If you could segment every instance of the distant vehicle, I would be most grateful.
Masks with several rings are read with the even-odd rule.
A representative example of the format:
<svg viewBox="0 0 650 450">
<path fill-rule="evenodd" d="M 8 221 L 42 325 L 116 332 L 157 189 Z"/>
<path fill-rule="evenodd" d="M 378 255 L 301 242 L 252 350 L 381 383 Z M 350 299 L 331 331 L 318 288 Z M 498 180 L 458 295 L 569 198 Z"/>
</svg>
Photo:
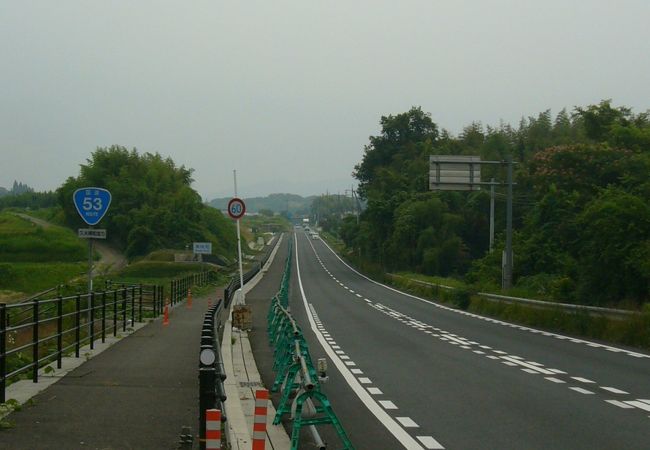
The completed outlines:
<svg viewBox="0 0 650 450">
<path fill-rule="evenodd" d="M 310 234 L 312 239 L 319 239 L 319 234 L 315 232 L 312 231 Z"/>
</svg>

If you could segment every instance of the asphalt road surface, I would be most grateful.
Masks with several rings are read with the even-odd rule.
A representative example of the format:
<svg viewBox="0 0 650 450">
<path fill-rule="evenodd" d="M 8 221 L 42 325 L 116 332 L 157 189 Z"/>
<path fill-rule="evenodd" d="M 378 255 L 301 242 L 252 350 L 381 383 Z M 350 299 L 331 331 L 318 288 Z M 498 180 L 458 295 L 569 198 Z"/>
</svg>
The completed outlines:
<svg viewBox="0 0 650 450">
<path fill-rule="evenodd" d="M 650 354 L 511 324 L 438 305 L 373 282 L 346 265 L 324 242 L 299 231 L 294 236 L 294 267 L 290 305 L 309 343 L 312 359 L 327 356 L 331 380 L 323 388 L 357 449 L 650 449 Z"/>
</svg>

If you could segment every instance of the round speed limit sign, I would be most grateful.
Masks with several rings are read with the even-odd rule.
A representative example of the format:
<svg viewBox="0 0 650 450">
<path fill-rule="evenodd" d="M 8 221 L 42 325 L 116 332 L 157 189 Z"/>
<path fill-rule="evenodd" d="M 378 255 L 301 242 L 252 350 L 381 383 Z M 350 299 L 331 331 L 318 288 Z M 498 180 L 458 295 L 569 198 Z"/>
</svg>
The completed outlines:
<svg viewBox="0 0 650 450">
<path fill-rule="evenodd" d="M 233 219 L 239 219 L 244 216 L 246 210 L 245 205 L 242 199 L 234 197 L 230 200 L 228 204 L 228 212 L 229 216 Z"/>
</svg>

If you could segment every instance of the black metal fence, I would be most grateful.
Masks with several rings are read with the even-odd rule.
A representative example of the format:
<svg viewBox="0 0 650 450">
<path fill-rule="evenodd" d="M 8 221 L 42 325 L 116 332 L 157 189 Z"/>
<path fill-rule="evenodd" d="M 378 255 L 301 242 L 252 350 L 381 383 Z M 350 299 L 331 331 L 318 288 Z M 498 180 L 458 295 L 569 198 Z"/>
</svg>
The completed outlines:
<svg viewBox="0 0 650 450">
<path fill-rule="evenodd" d="M 130 285 L 102 291 L 76 295 L 11 304 L 0 303 L 0 402 L 6 401 L 5 392 L 8 382 L 30 373 L 34 383 L 38 382 L 40 368 L 56 360 L 57 368 L 62 368 L 62 356 L 74 353 L 75 357 L 80 357 L 80 348 L 87 343 L 93 350 L 97 339 L 104 343 L 108 334 L 115 336 L 120 328 L 124 331 L 137 321 L 142 322 L 145 317 L 156 317 L 162 312 L 164 292 L 162 286 L 146 285 Z"/>
<path fill-rule="evenodd" d="M 186 299 L 189 291 L 192 286 L 204 286 L 216 279 L 217 274 L 213 271 L 202 271 L 204 272 L 195 273 L 179 279 L 172 280 L 170 284 L 170 303 L 173 305 Z"/>
<path fill-rule="evenodd" d="M 220 350 L 220 341 L 219 332 L 220 326 L 219 319 L 225 303 L 220 298 L 205 314 L 201 334 L 201 341 L 199 357 L 199 411 L 200 449 L 206 449 L 206 410 L 211 409 L 218 409 L 222 411 L 222 422 L 227 421 L 222 405 L 226 400 L 225 390 L 223 385 L 226 375 Z"/>
</svg>

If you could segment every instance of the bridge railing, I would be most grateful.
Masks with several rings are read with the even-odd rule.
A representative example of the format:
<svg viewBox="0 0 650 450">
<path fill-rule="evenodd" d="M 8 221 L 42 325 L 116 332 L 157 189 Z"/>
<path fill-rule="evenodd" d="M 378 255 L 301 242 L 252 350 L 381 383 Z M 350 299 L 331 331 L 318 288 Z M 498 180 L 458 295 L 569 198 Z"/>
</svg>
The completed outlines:
<svg viewBox="0 0 650 450">
<path fill-rule="evenodd" d="M 63 356 L 74 353 L 75 357 L 80 358 L 81 347 L 87 344 L 93 349 L 96 341 L 105 342 L 107 335 L 112 334 L 116 336 L 120 328 L 124 331 L 137 321 L 141 322 L 147 313 L 156 316 L 162 311 L 163 297 L 162 287 L 149 285 L 131 285 L 102 291 L 48 299 L 36 299 L 26 302 L 11 304 L 0 303 L 0 402 L 6 402 L 6 388 L 9 383 L 29 375 L 35 384 L 39 378 L 39 369 L 55 361 L 57 368 L 61 369 Z"/>
<path fill-rule="evenodd" d="M 344 449 L 354 449 L 326 396 L 321 390 L 320 383 L 327 379 L 325 360 L 319 360 L 317 368 L 313 363 L 306 341 L 300 328 L 289 311 L 288 306 L 291 266 L 291 244 L 280 288 L 277 294 L 273 297 L 267 318 L 269 339 L 274 351 L 274 364 L 273 369 L 276 375 L 271 391 L 281 393 L 273 424 L 278 425 L 284 416 L 289 415 L 292 420 L 291 450 L 299 449 L 301 429 L 306 427 L 311 434 L 318 449 L 326 449 L 316 426 L 329 425 L 333 427 L 340 439 Z"/>
</svg>

